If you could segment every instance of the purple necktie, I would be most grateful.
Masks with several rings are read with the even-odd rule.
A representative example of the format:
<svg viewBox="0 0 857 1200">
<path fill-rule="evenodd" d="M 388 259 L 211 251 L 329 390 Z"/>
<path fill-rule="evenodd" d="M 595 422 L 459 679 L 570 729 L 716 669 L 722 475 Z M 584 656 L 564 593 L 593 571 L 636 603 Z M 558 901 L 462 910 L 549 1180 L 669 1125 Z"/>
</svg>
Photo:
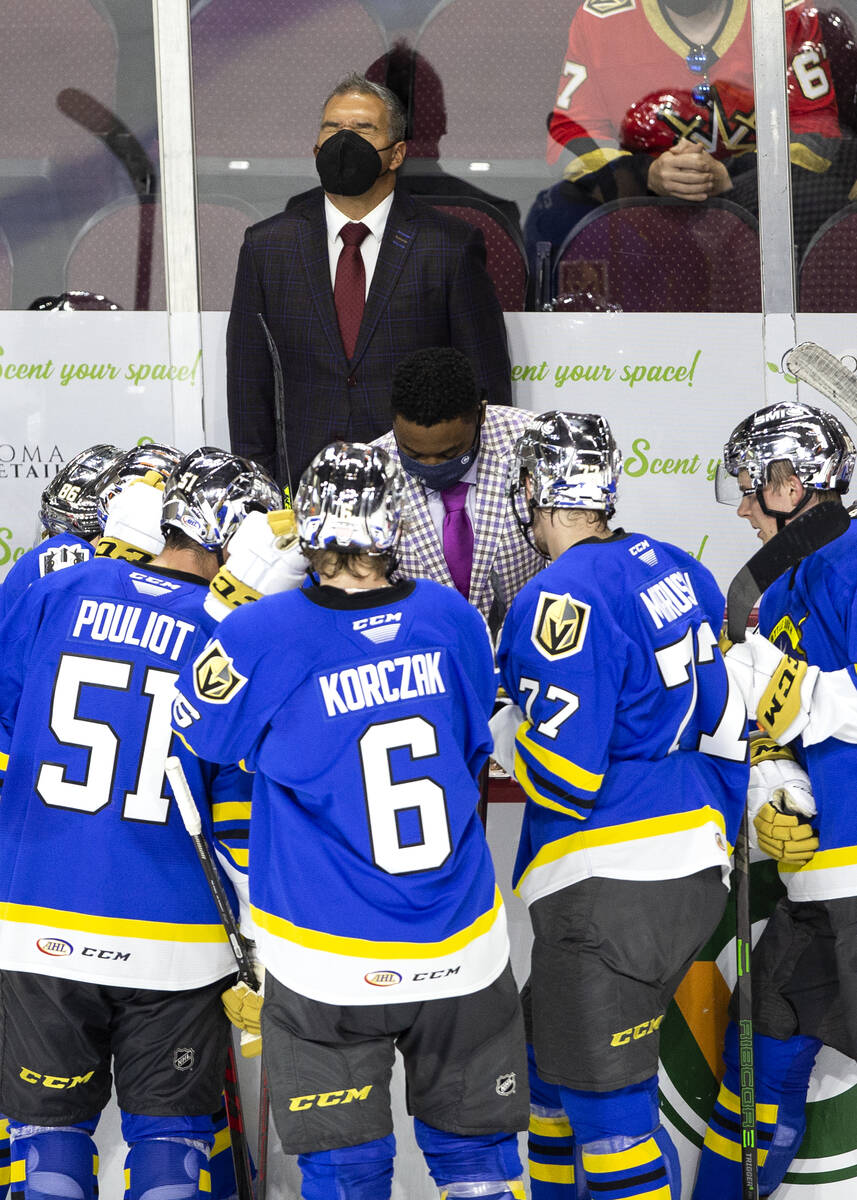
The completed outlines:
<svg viewBox="0 0 857 1200">
<path fill-rule="evenodd" d="M 349 222 L 342 227 L 340 234 L 343 244 L 337 263 L 334 284 L 334 299 L 342 341 L 346 356 L 350 360 L 353 356 L 362 319 L 365 302 L 366 280 L 365 269 L 360 248 L 361 243 L 370 232 L 366 224 Z"/>
<path fill-rule="evenodd" d="M 467 599 L 469 595 L 473 558 L 473 530 L 466 509 L 466 500 L 469 484 L 462 482 L 440 492 L 445 511 L 443 526 L 443 547 L 444 555 L 454 583 L 458 591 Z"/>
</svg>

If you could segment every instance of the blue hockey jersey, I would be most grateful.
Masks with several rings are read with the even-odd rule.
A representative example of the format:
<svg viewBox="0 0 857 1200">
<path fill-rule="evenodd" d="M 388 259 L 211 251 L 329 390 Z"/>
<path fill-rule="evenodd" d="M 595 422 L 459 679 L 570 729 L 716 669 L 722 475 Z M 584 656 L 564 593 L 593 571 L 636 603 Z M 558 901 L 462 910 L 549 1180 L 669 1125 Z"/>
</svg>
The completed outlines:
<svg viewBox="0 0 857 1200">
<path fill-rule="evenodd" d="M 759 608 L 759 630 L 784 651 L 827 672 L 847 668 L 857 687 L 857 528 L 854 521 L 844 534 L 802 561 L 795 571 L 788 571 L 764 592 Z M 857 817 L 852 790 L 857 768 L 857 745 L 830 738 L 804 749 L 799 739 L 791 744 L 809 775 L 818 813 L 811 823 L 818 829 L 819 850 L 805 866 L 782 864 L 779 871 L 792 900 L 817 900 L 857 895 Z"/>
<path fill-rule="evenodd" d="M 509 956 L 505 917 L 477 807 L 477 777 L 492 745 L 487 722 L 497 686 L 485 621 L 452 589 L 424 581 L 350 594 L 327 586 L 266 597 L 229 615 L 192 667 L 182 670 L 173 724 L 197 753 L 219 761 L 239 761 L 255 772 L 249 867 L 250 898 L 260 956 L 267 969 L 294 990 L 328 1003 L 357 1004 L 417 1001 L 480 990 L 500 974 Z"/>
<path fill-rule="evenodd" d="M 8 572 L 0 588 L 0 619 L 5 616 L 17 600 L 35 580 L 67 567 L 77 565 L 89 560 L 94 554 L 94 548 L 90 543 L 70 533 L 62 532 L 43 541 L 16 560 Z"/>
<path fill-rule="evenodd" d="M 589 876 L 642 880 L 680 877 L 717 864 L 729 875 L 729 844 L 734 840 L 746 796 L 748 769 L 745 704 L 730 683 L 717 642 L 725 601 L 709 571 L 677 547 L 619 530 L 605 540 L 588 539 L 571 547 L 520 592 L 509 611 L 501 636 L 499 663 L 505 689 L 526 715 L 517 735 L 515 774 L 528 796 L 515 871 L 516 890 L 528 903 Z"/>
<path fill-rule="evenodd" d="M 198 653 L 215 623 L 202 610 L 207 586 L 196 576 L 101 558 L 34 582 L 0 625 L 0 765 L 4 766 L 0 839 L 0 967 L 126 987 L 195 988 L 230 974 L 234 962 L 201 868 L 165 780 L 164 762 L 173 741 L 170 712 L 178 670 Z M 249 819 L 249 782 L 237 766 L 223 770 L 202 762 L 181 748 L 185 769 L 210 837 L 213 818 L 240 861 Z"/>
</svg>

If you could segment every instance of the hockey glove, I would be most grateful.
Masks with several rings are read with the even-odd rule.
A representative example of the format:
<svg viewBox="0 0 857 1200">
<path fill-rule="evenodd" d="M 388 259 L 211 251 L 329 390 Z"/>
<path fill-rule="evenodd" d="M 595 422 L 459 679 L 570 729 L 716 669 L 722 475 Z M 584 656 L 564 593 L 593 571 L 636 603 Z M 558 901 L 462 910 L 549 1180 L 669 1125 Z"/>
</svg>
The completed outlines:
<svg viewBox="0 0 857 1200">
<path fill-rule="evenodd" d="M 780 862 L 803 864 L 812 858 L 819 845 L 818 839 L 808 819 L 817 811 L 808 776 L 795 760 L 790 750 L 779 746 L 768 736 L 753 737 L 750 744 L 751 767 L 748 791 L 748 813 L 753 822 L 756 844 L 760 850 Z"/>
<path fill-rule="evenodd" d="M 135 563 L 143 564 L 160 554 L 164 546 L 164 539 L 161 530 L 161 519 L 164 483 L 159 473 L 152 470 L 140 479 L 136 479 L 112 497 L 102 536 L 96 547 L 96 556 L 119 558 Z"/>
<path fill-rule="evenodd" d="M 242 604 L 259 599 L 263 595 L 294 589 L 300 586 L 306 573 L 307 564 L 300 550 L 293 510 L 278 510 L 270 513 L 252 512 L 245 518 L 229 542 L 227 563 L 220 568 L 211 583 L 204 606 L 208 614 L 219 620 Z"/>
<path fill-rule="evenodd" d="M 262 988 L 264 980 L 260 980 L 260 991 L 253 991 L 245 982 L 239 982 L 222 993 L 221 998 L 224 1009 L 231 1023 L 241 1031 L 240 1048 L 243 1057 L 257 1057 L 261 1052 L 262 1045 L 261 1028 L 261 1011 L 264 1000 Z M 263 977 L 263 970 L 260 966 L 257 971 Z"/>
</svg>

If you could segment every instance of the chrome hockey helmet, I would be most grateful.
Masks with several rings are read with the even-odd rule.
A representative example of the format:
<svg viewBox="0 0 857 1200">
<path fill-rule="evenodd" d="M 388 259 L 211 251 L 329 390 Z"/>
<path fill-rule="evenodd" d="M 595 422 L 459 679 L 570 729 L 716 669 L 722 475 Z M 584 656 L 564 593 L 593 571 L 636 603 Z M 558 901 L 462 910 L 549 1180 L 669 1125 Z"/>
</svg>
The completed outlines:
<svg viewBox="0 0 857 1200">
<path fill-rule="evenodd" d="M 302 476 L 295 499 L 295 510 L 302 549 L 332 549 L 345 553 L 392 554 L 395 550 L 401 533 L 405 483 L 404 474 L 384 450 L 362 443 L 334 442 L 318 453 Z"/>
<path fill-rule="evenodd" d="M 96 444 L 80 452 L 66 462 L 42 492 L 39 513 L 43 533 L 48 536 L 67 531 L 89 541 L 101 532 L 97 508 L 98 492 L 102 475 L 114 465 L 123 454 L 121 448 L 111 444 Z"/>
<path fill-rule="evenodd" d="M 98 494 L 98 515 L 102 530 L 106 520 L 110 503 L 113 497 L 134 481 L 145 477 L 149 471 L 155 471 L 164 483 L 181 460 L 181 453 L 172 446 L 150 442 L 139 445 L 124 453 L 101 478 Z"/>
<path fill-rule="evenodd" d="M 215 552 L 223 548 L 246 516 L 252 511 L 269 512 L 283 507 L 283 493 L 272 477 L 256 463 L 218 448 L 204 446 L 184 456 L 166 483 L 162 515 L 162 528 L 178 530 L 207 550 Z"/>
<path fill-rule="evenodd" d="M 537 415 L 518 439 L 510 468 L 509 493 L 515 517 L 526 537 L 532 522 L 532 511 L 537 508 L 581 509 L 600 511 L 610 518 L 615 510 L 617 483 L 622 467 L 622 455 L 615 443 L 608 422 L 600 415 L 553 411 Z M 527 481 L 531 495 L 527 496 Z"/>
<path fill-rule="evenodd" d="M 771 464 L 787 460 L 807 491 L 807 500 L 814 490 L 834 490 L 843 493 L 848 490 L 857 454 L 851 437 L 837 417 L 825 411 L 803 403 L 784 401 L 758 410 L 743 420 L 732 432 L 724 448 L 723 462 L 718 468 L 714 491 L 718 501 L 733 505 L 740 503 L 742 492 L 736 483 L 740 471 L 747 471 L 750 486 L 759 494 L 770 478 Z"/>
</svg>

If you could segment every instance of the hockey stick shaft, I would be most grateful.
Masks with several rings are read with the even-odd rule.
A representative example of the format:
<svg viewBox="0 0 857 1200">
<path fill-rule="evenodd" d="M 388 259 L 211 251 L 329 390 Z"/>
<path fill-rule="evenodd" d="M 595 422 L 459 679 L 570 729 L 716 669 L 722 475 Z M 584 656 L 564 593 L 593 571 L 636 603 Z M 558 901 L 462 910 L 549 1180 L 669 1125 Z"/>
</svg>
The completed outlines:
<svg viewBox="0 0 857 1200">
<path fill-rule="evenodd" d="M 258 982 L 250 954 L 226 895 L 218 870 L 202 832 L 201 818 L 191 792 L 180 759 L 170 755 L 165 762 L 165 769 L 185 828 L 191 839 L 234 955 L 240 980 L 253 990 L 258 992 Z M 224 1089 L 239 1200 L 254 1200 L 253 1181 L 234 1051 L 230 1040 L 229 1052 Z M 266 1093 L 267 1083 L 263 1067 L 262 1074 Z M 267 1112 L 264 1121 L 267 1128 Z"/>
<path fill-rule="evenodd" d="M 797 379 L 809 384 L 827 399 L 834 403 L 853 421 L 857 423 L 857 374 L 849 370 L 831 353 L 816 343 L 804 342 L 795 347 L 785 355 L 784 364 Z"/>
<path fill-rule="evenodd" d="M 751 969 L 751 927 L 749 861 L 749 833 L 748 814 L 745 808 L 734 852 L 735 874 L 737 984 L 737 1003 L 740 1091 L 742 1200 L 755 1200 L 758 1196 L 758 1163 L 756 1137 L 755 1091 Z"/>
<path fill-rule="evenodd" d="M 275 450 L 277 478 L 281 484 L 285 480 L 288 492 L 288 508 L 293 507 L 294 497 L 288 457 L 285 428 L 285 390 L 281 359 L 275 342 L 262 313 L 256 313 L 262 327 L 271 360 L 274 385 L 274 406 L 276 446 Z"/>
</svg>

